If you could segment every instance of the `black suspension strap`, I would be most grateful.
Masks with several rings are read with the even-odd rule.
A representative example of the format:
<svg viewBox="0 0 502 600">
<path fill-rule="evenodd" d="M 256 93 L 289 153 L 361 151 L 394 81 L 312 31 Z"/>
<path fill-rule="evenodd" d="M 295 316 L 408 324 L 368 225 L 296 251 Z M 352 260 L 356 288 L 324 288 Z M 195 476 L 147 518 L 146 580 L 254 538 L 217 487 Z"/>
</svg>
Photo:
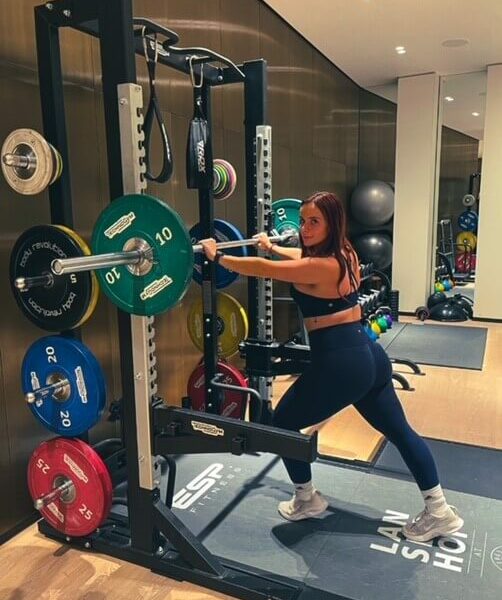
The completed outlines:
<svg viewBox="0 0 502 600">
<path fill-rule="evenodd" d="M 145 26 L 142 30 L 144 54 L 147 66 L 149 80 L 150 96 L 144 122 L 145 143 L 144 141 L 146 171 L 145 175 L 148 180 L 163 183 L 168 181 L 172 174 L 173 170 L 173 160 L 170 142 L 161 111 L 156 91 L 155 81 L 155 76 L 158 59 L 157 32 L 153 32 L 153 40 L 146 36 Z M 162 167 L 158 175 L 153 175 L 150 168 L 150 147 L 152 130 L 154 118 L 157 122 L 160 130 L 163 153 Z M 153 41 L 153 57 L 151 54 L 152 46 Z"/>
</svg>

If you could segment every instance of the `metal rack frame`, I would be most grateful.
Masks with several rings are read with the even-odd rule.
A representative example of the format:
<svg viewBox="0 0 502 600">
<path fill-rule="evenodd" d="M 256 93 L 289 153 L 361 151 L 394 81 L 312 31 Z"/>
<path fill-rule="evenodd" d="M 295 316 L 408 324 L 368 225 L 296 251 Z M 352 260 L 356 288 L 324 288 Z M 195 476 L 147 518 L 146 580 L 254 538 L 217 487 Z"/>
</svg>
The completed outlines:
<svg viewBox="0 0 502 600">
<path fill-rule="evenodd" d="M 298 595 L 302 584 L 213 556 L 170 510 L 175 470 L 171 457 L 167 499 L 160 499 L 159 455 L 186 452 L 222 452 L 267 451 L 311 462 L 316 458 L 317 438 L 264 426 L 167 406 L 155 401 L 155 375 L 149 343 L 154 333 L 152 319 L 133 316 L 118 310 L 122 382 L 122 428 L 127 468 L 127 516 L 112 515 L 101 528 L 86 537 L 72 538 L 51 528 L 44 520 L 39 521 L 39 530 L 49 537 L 85 548 L 90 548 L 146 567 L 175 579 L 182 579 L 247 600 L 295 599 Z M 269 215 L 257 212 L 257 206 L 265 207 L 271 202 L 271 180 L 265 176 L 263 160 L 258 148 L 266 119 L 266 62 L 260 59 L 237 66 L 227 59 L 204 49 L 181 49 L 172 45 L 178 42 L 176 34 L 149 21 L 132 18 L 132 0 L 56 0 L 34 8 L 44 135 L 61 153 L 65 167 L 61 177 L 49 190 L 52 221 L 73 227 L 72 199 L 59 39 L 59 28 L 70 27 L 97 37 L 100 43 L 110 199 L 144 190 L 137 135 L 142 103 L 141 89 L 136 80 L 135 54 L 143 54 L 143 45 L 135 30 L 135 25 L 167 36 L 158 57 L 159 63 L 189 75 L 188 55 L 197 55 L 195 70 L 206 60 L 223 62 L 224 67 L 204 66 L 203 105 L 210 129 L 211 87 L 240 82 L 244 84 L 247 234 L 250 238 Z M 204 324 L 207 403 L 212 407 L 210 387 L 215 378 L 217 349 L 214 265 L 207 263 L 203 268 Z M 251 337 L 271 338 L 271 300 L 260 301 L 264 294 L 256 279 L 249 279 L 248 292 Z M 214 235 L 212 192 L 199 189 L 199 210 L 203 236 Z M 133 165 L 135 176 L 129 176 Z M 221 387 L 214 385 L 216 395 Z"/>
</svg>

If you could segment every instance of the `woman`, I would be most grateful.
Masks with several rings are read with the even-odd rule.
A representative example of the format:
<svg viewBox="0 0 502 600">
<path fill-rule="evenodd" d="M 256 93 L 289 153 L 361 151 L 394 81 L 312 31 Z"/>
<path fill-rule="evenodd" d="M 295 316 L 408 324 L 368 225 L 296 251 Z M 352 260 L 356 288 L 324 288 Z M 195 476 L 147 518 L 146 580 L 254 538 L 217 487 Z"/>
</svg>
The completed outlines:
<svg viewBox="0 0 502 600">
<path fill-rule="evenodd" d="M 208 259 L 242 275 L 271 278 L 291 283 L 291 294 L 301 310 L 309 336 L 311 359 L 309 367 L 286 392 L 275 409 L 273 425 L 281 428 L 298 431 L 324 421 L 352 403 L 366 421 L 395 444 L 414 477 L 424 497 L 425 509 L 402 529 L 406 537 L 414 541 L 423 542 L 458 531 L 464 525 L 456 509 L 448 505 L 439 482 L 436 466 L 428 446 L 408 423 L 392 383 L 392 365 L 381 346 L 371 341 L 361 326 L 361 310 L 356 300 L 359 283 L 359 266 L 357 256 L 347 238 L 345 209 L 336 196 L 326 192 L 317 192 L 307 199 L 301 206 L 300 231 L 301 249 L 277 247 L 264 233 L 258 235 L 258 247 L 285 260 L 275 261 L 257 257 L 242 258 L 226 255 L 217 250 L 215 241 L 211 239 L 201 241 Z M 328 502 L 313 486 L 310 463 L 284 458 L 286 468 L 295 488 L 293 498 L 278 505 L 279 512 L 285 518 L 292 521 L 318 516 L 326 510 Z"/>
</svg>

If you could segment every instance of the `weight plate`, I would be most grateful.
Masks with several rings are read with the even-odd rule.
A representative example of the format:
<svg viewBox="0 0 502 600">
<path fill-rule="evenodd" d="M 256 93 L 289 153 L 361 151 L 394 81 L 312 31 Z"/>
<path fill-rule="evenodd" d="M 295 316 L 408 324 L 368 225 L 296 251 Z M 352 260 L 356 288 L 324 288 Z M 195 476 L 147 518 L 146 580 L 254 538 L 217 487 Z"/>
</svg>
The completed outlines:
<svg viewBox="0 0 502 600">
<path fill-rule="evenodd" d="M 61 155 L 52 144 L 49 144 L 52 153 L 53 159 L 53 174 L 51 179 L 50 184 L 51 185 L 61 176 L 63 168 L 63 164 Z"/>
<path fill-rule="evenodd" d="M 241 304 L 233 297 L 225 293 L 219 293 L 217 296 L 217 316 L 218 350 L 219 355 L 227 358 L 238 352 L 240 342 L 244 340 L 248 334 L 248 321 L 246 313 Z M 189 312 L 187 322 L 189 335 L 194 345 L 202 352 L 204 351 L 203 332 L 203 307 L 202 298 L 199 298 L 192 303 Z"/>
<path fill-rule="evenodd" d="M 283 199 L 272 202 L 272 230 L 276 230 L 278 234 L 283 234 L 285 230 L 292 229 L 298 233 L 300 229 L 300 210 L 302 203 L 299 199 Z"/>
<path fill-rule="evenodd" d="M 474 232 L 477 230 L 478 224 L 478 214 L 471 210 L 467 210 L 459 215 L 458 220 L 458 224 L 459 228 L 465 231 L 469 231 Z"/>
<path fill-rule="evenodd" d="M 468 273 L 471 268 L 471 253 L 468 252 L 464 253 L 458 254 L 455 260 L 455 269 L 457 273 Z"/>
<path fill-rule="evenodd" d="M 223 220 L 214 219 L 215 236 L 216 242 L 237 241 L 242 241 L 244 237 L 237 227 L 228 222 Z M 238 273 L 232 272 L 217 263 L 216 268 L 216 289 L 224 288 L 232 284 L 238 277 Z M 204 257 L 202 253 L 196 253 L 195 258 L 193 272 L 193 278 L 198 284 L 202 284 L 202 264 Z M 224 249 L 224 253 L 239 257 L 243 257 L 247 256 L 247 249 L 244 245 L 243 246 Z M 200 222 L 190 229 L 189 236 L 190 234 L 192 244 L 196 244 L 202 237 Z"/>
<path fill-rule="evenodd" d="M 220 189 L 216 195 L 215 193 L 215 198 L 219 200 L 224 200 L 231 196 L 235 190 L 237 182 L 237 175 L 233 165 L 227 161 L 222 159 L 215 159 L 215 161 L 225 174 L 224 179 L 224 184 L 221 190 Z"/>
<path fill-rule="evenodd" d="M 474 195 L 470 194 L 465 194 L 462 200 L 462 202 L 463 206 L 468 207 L 472 207 L 476 203 L 476 199 Z"/>
<path fill-rule="evenodd" d="M 41 134 L 31 129 L 23 128 L 12 131 L 5 140 L 1 150 L 1 165 L 4 176 L 10 187 L 21 194 L 30 195 L 39 193 L 46 189 L 55 178 L 58 169 L 57 158 L 53 153 L 50 145 Z M 9 166 L 4 162 L 7 155 L 27 157 L 33 162 L 29 167 L 17 167 Z"/>
<path fill-rule="evenodd" d="M 33 500 L 43 497 L 69 479 L 74 486 L 40 510 L 43 517 L 51 526 L 69 536 L 84 536 L 90 534 L 105 521 L 111 507 L 113 490 L 110 475 L 104 462 L 90 446 L 78 439 L 57 438 L 43 443 L 33 452 L 28 465 L 28 487 Z"/>
<path fill-rule="evenodd" d="M 91 295 L 88 308 L 81 320 L 77 323 L 76 327 L 82 326 L 91 316 L 96 308 L 99 297 L 99 286 L 97 278 L 94 272 L 90 271 L 92 288 Z M 56 225 L 56 227 L 67 233 L 71 237 L 72 237 L 82 250 L 84 255 L 91 255 L 91 250 L 83 238 L 73 230 L 62 225 Z"/>
<path fill-rule="evenodd" d="M 218 174 L 219 179 L 218 184 L 213 190 L 214 195 L 218 200 L 219 195 L 224 191 L 228 183 L 228 175 L 224 167 L 220 164 L 217 161 L 215 165 L 213 162 L 213 168 Z"/>
<path fill-rule="evenodd" d="M 463 231 L 458 234 L 456 238 L 456 243 L 458 247 L 464 246 L 468 252 L 474 251 L 477 241 L 475 234 L 469 231 Z"/>
<path fill-rule="evenodd" d="M 204 363 L 197 366 L 190 376 L 187 385 L 187 395 L 190 397 L 192 410 L 205 412 L 205 382 Z M 224 389 L 221 408 L 219 414 L 223 416 L 239 419 L 243 419 L 246 411 L 247 395 L 237 392 Z M 217 372 L 221 373 L 225 376 L 220 379 L 221 383 L 243 387 L 248 387 L 246 378 L 238 369 L 222 361 L 218 361 L 217 366 Z"/>
<path fill-rule="evenodd" d="M 22 386 L 24 394 L 34 392 L 38 389 L 64 379 L 68 380 L 69 384 L 59 392 L 37 395 L 35 402 L 28 404 L 33 414 L 48 429 L 60 435 L 69 436 L 78 436 L 86 432 L 100 420 L 106 401 L 106 391 L 103 373 L 97 360 L 90 350 L 78 340 L 56 336 L 48 336 L 37 340 L 28 350 L 22 363 Z"/>
<path fill-rule="evenodd" d="M 39 225 L 26 230 L 15 243 L 10 256 L 10 280 L 13 293 L 17 303 L 27 318 L 40 328 L 50 331 L 61 331 L 71 329 L 83 323 L 90 315 L 97 300 L 97 283 L 92 274 L 84 272 L 53 277 L 52 285 L 32 287 L 25 291 L 21 291 L 15 287 L 15 279 L 51 274 L 50 265 L 54 259 L 79 257 L 87 254 L 88 248 L 74 232 L 68 233 L 68 229 L 61 226 L 49 225 Z"/>
<path fill-rule="evenodd" d="M 213 170 L 213 193 L 216 194 L 216 191 L 220 188 L 221 180 L 221 175 L 219 171 L 220 170 L 216 168 L 216 165 L 214 165 Z"/>
<path fill-rule="evenodd" d="M 138 265 L 123 265 L 105 269 L 101 269 L 96 272 L 103 292 L 122 310 L 136 315 L 154 315 L 165 311 L 177 304 L 184 296 L 191 280 L 193 268 L 193 251 L 191 241 L 185 226 L 179 215 L 161 200 L 147 195 L 131 194 L 116 199 L 102 212 L 95 226 L 92 241 L 92 247 L 95 254 L 118 252 L 136 249 L 138 241 L 143 248 L 151 248 L 153 255 L 153 263 L 148 262 Z"/>
</svg>

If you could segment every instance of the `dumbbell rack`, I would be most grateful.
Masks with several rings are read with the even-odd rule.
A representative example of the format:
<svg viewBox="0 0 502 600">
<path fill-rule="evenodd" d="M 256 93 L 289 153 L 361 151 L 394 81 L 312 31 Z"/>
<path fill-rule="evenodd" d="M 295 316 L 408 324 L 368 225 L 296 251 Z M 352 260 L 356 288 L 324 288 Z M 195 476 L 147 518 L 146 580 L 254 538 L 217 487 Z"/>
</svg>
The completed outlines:
<svg viewBox="0 0 502 600">
<path fill-rule="evenodd" d="M 177 579 L 183 579 L 245 599 L 292 599 L 297 597 L 300 587 L 293 582 L 214 557 L 171 511 L 175 468 L 171 458 L 167 498 L 160 499 L 159 461 L 154 457 L 189 452 L 272 452 L 312 463 L 316 455 L 316 437 L 281 431 L 274 428 L 166 406 L 155 401 L 156 381 L 153 318 L 130 315 L 118 310 L 118 327 L 121 352 L 122 430 L 127 466 L 127 517 L 104 525 L 89 536 L 74 539 L 50 527 L 45 520 L 39 521 L 39 530 L 49 537 L 124 559 Z M 49 190 L 51 220 L 73 228 L 73 215 L 58 28 L 71 27 L 100 39 L 110 198 L 144 191 L 142 133 L 142 90 L 136 83 L 135 54 L 143 54 L 142 40 L 135 36 L 131 0 L 58 0 L 35 8 L 36 35 L 43 123 L 45 137 L 60 150 L 65 168 L 61 177 Z M 246 206 L 249 238 L 269 223 L 271 198 L 271 131 L 266 125 L 266 62 L 257 59 L 239 66 L 244 75 L 246 179 Z M 217 358 L 216 303 L 213 264 L 206 261 L 203 268 L 205 378 L 208 408 L 213 406 L 213 398 L 222 385 L 215 381 Z M 249 279 L 248 304 L 251 337 L 267 341 L 272 340 L 272 310 L 271 283 Z M 241 76 L 232 68 L 218 68 L 205 63 L 202 99 L 210 130 L 211 87 L 242 82 Z M 199 211 L 203 237 L 214 234 L 212 189 L 199 190 Z M 188 58 L 159 51 L 158 62 L 189 75 Z M 265 401 L 270 393 L 270 380 L 258 377 L 252 384 L 259 388 Z M 193 61 L 196 71 L 201 69 L 201 61 Z"/>
</svg>

